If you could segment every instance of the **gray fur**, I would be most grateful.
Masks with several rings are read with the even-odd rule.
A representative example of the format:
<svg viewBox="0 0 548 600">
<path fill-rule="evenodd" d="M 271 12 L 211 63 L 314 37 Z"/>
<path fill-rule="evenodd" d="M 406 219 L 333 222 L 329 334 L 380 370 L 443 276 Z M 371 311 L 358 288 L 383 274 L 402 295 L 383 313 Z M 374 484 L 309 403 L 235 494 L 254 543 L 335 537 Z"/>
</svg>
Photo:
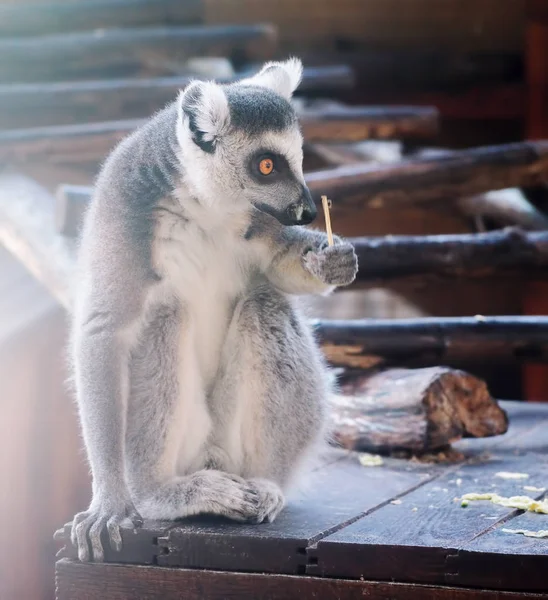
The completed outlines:
<svg viewBox="0 0 548 600">
<path fill-rule="evenodd" d="M 287 101 L 301 74 L 298 61 L 269 65 L 258 77 L 224 89 L 214 84 L 194 84 L 174 103 L 119 145 L 103 166 L 84 228 L 80 256 L 80 278 L 73 321 L 72 353 L 82 428 L 93 477 L 93 497 L 90 507 L 73 520 L 73 540 L 81 560 L 103 560 L 100 532 L 106 527 L 112 548 L 121 548 L 120 525 L 129 520 L 137 527 L 144 518 L 171 519 L 211 512 L 239 521 L 272 521 L 284 506 L 284 494 L 316 445 L 322 442 L 330 378 L 294 295 L 325 293 L 354 279 L 358 264 L 352 247 L 340 240 L 329 249 L 325 234 L 281 224 L 288 219 L 299 223 L 310 199 L 302 174 L 302 140 L 296 121 L 285 113 Z M 265 147 L 283 157 L 288 171 L 265 182 L 250 174 L 250 160 Z"/>
</svg>

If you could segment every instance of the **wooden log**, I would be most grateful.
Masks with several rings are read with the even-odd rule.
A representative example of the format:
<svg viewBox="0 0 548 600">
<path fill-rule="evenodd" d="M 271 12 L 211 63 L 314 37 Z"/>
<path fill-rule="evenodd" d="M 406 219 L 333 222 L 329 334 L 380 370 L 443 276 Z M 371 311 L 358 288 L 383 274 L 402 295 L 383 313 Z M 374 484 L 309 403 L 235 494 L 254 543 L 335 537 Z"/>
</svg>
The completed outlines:
<svg viewBox="0 0 548 600">
<path fill-rule="evenodd" d="M 172 76 L 170 77 L 118 79 L 105 79 L 94 81 L 84 81 L 48 83 L 6 84 L 0 86 L 0 129 L 8 129 L 124 119 L 145 118 L 174 99 L 180 90 L 185 88 L 191 79 L 189 76 Z M 303 68 L 303 77 L 297 93 L 310 93 L 335 92 L 351 88 L 353 84 L 353 72 L 344 65 L 329 65 Z M 221 83 L 228 83 L 253 73 L 239 73 L 232 79 L 220 80 Z"/>
<path fill-rule="evenodd" d="M 20 163 L 35 160 L 46 161 L 50 163 L 67 163 L 95 161 L 101 161 L 119 141 L 144 122 L 144 120 L 127 120 L 9 130 L 0 133 L 0 162 Z M 372 112 L 366 107 L 349 107 L 341 105 L 324 109 L 311 106 L 298 110 L 301 126 L 305 139 L 316 140 L 332 139 L 334 136 L 340 139 L 352 139 L 357 135 L 377 135 L 377 124 L 388 128 L 387 123 L 392 122 L 392 129 L 383 129 L 384 134 L 411 132 L 414 122 L 416 135 L 425 134 L 427 130 L 433 131 L 436 125 L 436 113 L 427 109 L 419 109 L 413 118 L 408 108 L 400 112 L 396 109 L 381 114 L 374 108 Z"/>
<path fill-rule="evenodd" d="M 548 232 L 532 232 L 526 233 L 514 227 L 487 233 L 426 236 L 389 236 L 377 238 L 354 238 L 349 240 L 355 246 L 360 267 L 357 278 L 358 283 L 373 285 L 385 284 L 394 280 L 414 276 L 433 276 L 438 278 L 484 278 L 498 276 L 542 277 L 548 266 Z"/>
<path fill-rule="evenodd" d="M 240 60 L 265 59 L 272 55 L 276 40 L 276 29 L 267 25 L 238 26 L 199 26 L 177 27 L 160 27 L 117 29 L 26 38 L 0 38 L 0 80 L 14 82 L 83 79 L 92 77 L 137 72 L 150 55 L 163 55 L 174 61 L 184 61 L 191 57 L 206 55 L 236 57 Z"/>
<path fill-rule="evenodd" d="M 539 141 L 475 148 L 459 151 L 447 156 L 403 161 L 397 164 L 377 166 L 357 164 L 319 171 L 307 174 L 307 183 L 316 197 L 326 194 L 334 201 L 334 211 L 339 204 L 348 207 L 362 207 L 407 206 L 415 204 L 466 197 L 492 190 L 516 187 L 533 187 L 543 184 L 548 176 L 548 141 Z"/>
<path fill-rule="evenodd" d="M 429 366 L 439 364 L 451 364 L 525 361 L 544 362 L 548 361 L 548 317 L 539 316 L 517 317 L 486 317 L 479 315 L 475 317 L 461 317 L 373 320 L 316 320 L 316 333 L 326 356 L 331 363 L 339 366 L 366 369 L 383 366 Z"/>
<path fill-rule="evenodd" d="M 332 397 L 330 415 L 330 429 L 333 441 L 346 449 L 385 453 L 397 450 L 424 452 L 446 446 L 464 437 L 486 437 L 503 434 L 507 431 L 508 421 L 506 414 L 491 396 L 483 381 L 465 372 L 442 367 L 433 367 L 414 370 L 402 369 L 392 369 L 369 376 L 362 376 L 351 384 L 341 388 L 343 393 Z"/>
<path fill-rule="evenodd" d="M 0 5 L 0 36 L 34 35 L 81 30 L 90 30 L 117 27 L 132 27 L 156 25 L 180 25 L 197 23 L 203 20 L 203 4 L 201 0 L 186 0 L 182 2 L 178 0 L 121 0 L 85 0 L 77 2 L 48 2 Z"/>
<path fill-rule="evenodd" d="M 175 98 L 180 90 L 185 88 L 193 78 L 183 75 L 165 77 L 118 79 L 104 79 L 88 81 L 6 84 L 0 85 L 0 129 L 10 129 L 20 127 L 57 125 L 91 121 L 102 121 L 146 117 Z M 302 81 L 296 93 L 332 93 L 353 88 L 353 71 L 345 65 L 304 67 Z M 238 72 L 232 79 L 219 79 L 219 83 L 228 83 L 252 75 L 255 71 Z"/>
</svg>

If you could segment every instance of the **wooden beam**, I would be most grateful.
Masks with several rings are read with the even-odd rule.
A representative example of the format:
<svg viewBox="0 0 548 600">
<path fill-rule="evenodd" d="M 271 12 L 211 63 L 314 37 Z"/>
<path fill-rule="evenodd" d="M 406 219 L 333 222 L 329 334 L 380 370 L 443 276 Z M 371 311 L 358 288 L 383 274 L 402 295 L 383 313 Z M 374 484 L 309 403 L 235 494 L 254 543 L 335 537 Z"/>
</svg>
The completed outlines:
<svg viewBox="0 0 548 600">
<path fill-rule="evenodd" d="M 465 372 L 444 367 L 432 367 L 414 370 L 404 369 L 391 369 L 368 376 L 361 376 L 341 388 L 342 395 L 337 395 L 331 398 L 330 423 L 333 440 L 346 449 L 384 453 L 402 449 L 415 452 L 423 452 L 447 446 L 464 437 L 488 437 L 505 433 L 508 427 L 508 420 L 505 413 L 491 396 L 484 382 Z"/>
<path fill-rule="evenodd" d="M 332 364 L 347 367 L 370 369 L 376 367 L 394 365 L 416 366 L 481 362 L 481 363 L 519 361 L 548 362 L 548 317 L 478 317 L 420 318 L 416 319 L 332 321 L 316 321 L 316 332 L 326 356 Z"/>
<path fill-rule="evenodd" d="M 372 285 L 385 285 L 394 280 L 415 276 L 425 277 L 432 276 L 441 280 L 465 278 L 485 278 L 510 275 L 526 277 L 540 276 L 548 270 L 548 231 L 527 233 L 515 228 L 507 228 L 486 233 L 424 236 L 389 236 L 377 238 L 356 238 L 349 240 L 355 246 L 360 267 L 356 283 Z"/>
<path fill-rule="evenodd" d="M 80 123 L 84 122 L 142 118 L 148 116 L 174 99 L 177 95 L 192 79 L 188 76 L 173 76 L 169 77 L 117 79 L 105 79 L 90 81 L 27 83 L 0 85 L 0 129 L 8 129 Z M 305 67 L 298 93 L 308 93 L 335 92 L 353 88 L 353 71 L 345 65 L 327 65 L 315 67 Z M 237 73 L 233 79 L 219 81 L 228 83 L 253 73 Z"/>
<path fill-rule="evenodd" d="M 544 183 L 548 174 L 548 141 L 540 141 L 474 148 L 455 152 L 450 155 L 424 159 L 407 160 L 393 165 L 374 166 L 359 164 L 318 171 L 307 175 L 307 183 L 316 197 L 326 194 L 334 201 L 334 211 L 339 203 L 346 208 L 393 206 L 403 206 L 470 196 L 491 190 L 515 187 L 534 187 Z"/>
<path fill-rule="evenodd" d="M 86 0 L 72 3 L 62 2 L 48 2 L 0 5 L 0 36 L 10 36 L 33 35 L 82 30 L 91 30 L 118 27 L 132 27 L 156 25 L 180 25 L 197 23 L 203 21 L 203 2 L 199 0 L 156 0 L 152 2 L 148 0 Z"/>
<path fill-rule="evenodd" d="M 324 109 L 311 109 L 302 115 L 301 121 L 305 139 L 310 142 L 321 141 L 358 141 L 366 139 L 428 139 L 434 137 L 438 131 L 438 114 L 436 109 L 429 107 L 356 107 L 331 106 Z"/>
<path fill-rule="evenodd" d="M 122 138 L 142 124 L 144 120 L 129 120 L 9 130 L 0 133 L 0 162 L 20 163 L 35 160 L 46 161 L 50 163 L 70 163 L 102 160 Z M 438 121 L 435 111 L 427 109 L 418 109 L 413 115 L 413 109 L 406 108 L 383 111 L 366 107 L 347 107 L 343 105 L 330 106 L 326 108 L 315 108 L 313 106 L 298 110 L 302 131 L 306 140 L 353 139 L 361 135 L 401 135 L 414 133 L 419 136 L 434 132 Z"/>
<path fill-rule="evenodd" d="M 166 56 L 173 62 L 183 62 L 189 58 L 203 55 L 236 57 L 240 60 L 263 60 L 272 56 L 277 37 L 275 28 L 268 25 L 225 26 L 151 27 L 147 28 L 115 29 L 90 32 L 70 33 L 28 38 L 0 38 L 0 80 L 14 82 L 83 79 L 95 76 L 119 76 L 123 73 L 136 73 L 150 57 Z"/>
</svg>

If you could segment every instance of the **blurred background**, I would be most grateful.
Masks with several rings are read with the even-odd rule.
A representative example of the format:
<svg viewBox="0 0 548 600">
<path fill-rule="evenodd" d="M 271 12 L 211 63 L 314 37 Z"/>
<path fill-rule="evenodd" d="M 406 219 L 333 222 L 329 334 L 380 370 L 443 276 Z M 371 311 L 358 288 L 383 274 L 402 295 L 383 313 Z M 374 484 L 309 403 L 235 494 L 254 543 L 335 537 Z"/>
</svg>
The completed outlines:
<svg viewBox="0 0 548 600">
<path fill-rule="evenodd" d="M 0 557 L 0 599 L 51 600 L 54 596 L 54 531 L 88 504 L 89 480 L 67 376 L 65 357 L 68 255 L 72 257 L 81 213 L 100 162 L 117 141 L 146 117 L 166 104 L 193 75 L 227 81 L 255 71 L 266 60 L 296 55 L 303 59 L 306 74 L 295 101 L 305 123 L 305 171 L 314 173 L 359 164 L 372 168 L 440 157 L 446 152 L 496 145 L 509 169 L 528 161 L 530 147 L 517 154 L 503 149 L 508 144 L 548 138 L 548 2 L 519 0 L 42 0 L 0 0 L 0 167 L 7 174 L 0 182 L 0 527 L 4 535 Z M 526 277 L 452 277 L 421 281 L 394 281 L 386 285 L 374 277 L 332 297 L 311 302 L 310 314 L 318 318 L 409 318 L 488 315 L 545 315 L 548 308 L 548 285 L 539 270 Z M 548 202 L 544 185 L 521 178 L 505 195 L 485 200 L 489 185 L 473 198 L 447 197 L 444 202 L 410 202 L 395 209 L 390 203 L 368 202 L 358 211 L 333 196 L 333 230 L 344 236 L 451 235 L 489 233 L 511 224 L 542 231 Z M 475 360 L 472 372 L 486 379 L 495 397 L 522 400 L 548 399 L 546 366 L 512 360 L 493 362 Z M 462 163 L 474 166 L 485 154 L 465 156 Z M 407 185 L 398 170 L 400 192 Z M 547 167 L 541 152 L 541 176 Z M 321 176 L 327 190 L 331 179 Z"/>
</svg>

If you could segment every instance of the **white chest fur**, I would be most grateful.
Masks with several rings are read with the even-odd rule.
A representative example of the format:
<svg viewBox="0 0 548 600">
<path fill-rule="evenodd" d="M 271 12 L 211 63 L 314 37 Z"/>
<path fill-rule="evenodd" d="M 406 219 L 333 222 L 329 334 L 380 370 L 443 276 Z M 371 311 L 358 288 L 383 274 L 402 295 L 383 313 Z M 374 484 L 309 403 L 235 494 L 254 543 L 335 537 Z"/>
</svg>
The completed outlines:
<svg viewBox="0 0 548 600">
<path fill-rule="evenodd" d="M 215 376 L 222 347 L 236 299 L 245 289 L 252 264 L 247 242 L 242 238 L 242 231 L 245 231 L 247 218 L 241 215 L 218 214 L 211 217 L 212 211 L 196 205 L 189 210 L 185 208 L 185 217 L 169 212 L 161 212 L 157 224 L 153 253 L 155 266 L 164 278 L 166 291 L 176 296 L 181 303 L 183 314 L 183 334 L 191 339 L 184 342 L 187 348 L 194 351 L 203 384 L 207 388 Z"/>
</svg>

